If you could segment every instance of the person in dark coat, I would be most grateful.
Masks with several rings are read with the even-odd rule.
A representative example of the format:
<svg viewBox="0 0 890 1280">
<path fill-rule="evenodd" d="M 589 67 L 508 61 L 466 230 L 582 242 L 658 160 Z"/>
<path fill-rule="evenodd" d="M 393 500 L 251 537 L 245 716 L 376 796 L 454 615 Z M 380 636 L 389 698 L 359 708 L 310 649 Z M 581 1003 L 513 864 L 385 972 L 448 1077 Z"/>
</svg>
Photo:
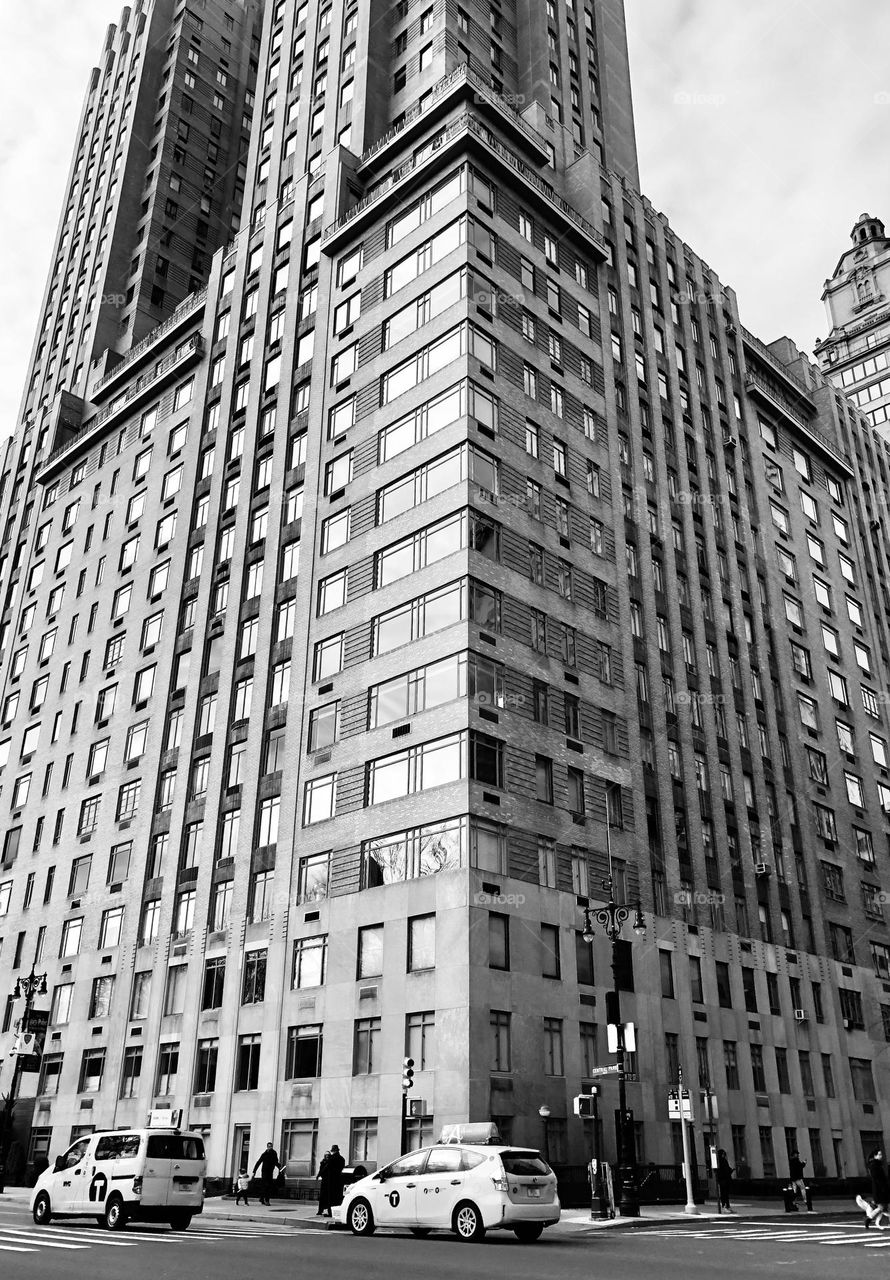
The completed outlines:
<svg viewBox="0 0 890 1280">
<path fill-rule="evenodd" d="M 883 1151 L 879 1148 L 872 1153 L 867 1162 L 867 1167 L 871 1182 L 872 1206 L 860 1196 L 856 1196 L 856 1202 L 864 1212 L 864 1225 L 867 1230 L 873 1224 L 882 1229 L 890 1224 L 890 1183 L 883 1161 Z M 887 1222 L 881 1223 L 882 1216 L 886 1218 Z"/>
<path fill-rule="evenodd" d="M 253 1172 L 254 1178 L 259 1168 L 261 1179 L 261 1190 L 260 1203 L 271 1208 L 270 1200 L 279 1164 L 279 1157 L 272 1143 L 268 1142 L 265 1150 L 256 1162 Z"/>
<path fill-rule="evenodd" d="M 331 1150 L 330 1163 L 329 1167 L 331 1183 L 331 1204 L 333 1208 L 342 1204 L 344 1186 L 343 1173 L 345 1166 L 345 1161 L 337 1144 L 333 1144 Z"/>
<path fill-rule="evenodd" d="M 331 1152 L 326 1150 L 320 1163 L 317 1178 L 319 1182 L 319 1190 L 318 1207 L 316 1216 L 331 1216 L 331 1176 L 330 1172 Z"/>
<path fill-rule="evenodd" d="M 730 1207 L 729 1195 L 732 1177 L 734 1172 L 733 1168 L 729 1163 L 725 1149 L 719 1149 L 717 1153 L 717 1159 L 716 1178 L 718 1190 L 720 1208 L 731 1214 L 735 1212 Z"/>
</svg>

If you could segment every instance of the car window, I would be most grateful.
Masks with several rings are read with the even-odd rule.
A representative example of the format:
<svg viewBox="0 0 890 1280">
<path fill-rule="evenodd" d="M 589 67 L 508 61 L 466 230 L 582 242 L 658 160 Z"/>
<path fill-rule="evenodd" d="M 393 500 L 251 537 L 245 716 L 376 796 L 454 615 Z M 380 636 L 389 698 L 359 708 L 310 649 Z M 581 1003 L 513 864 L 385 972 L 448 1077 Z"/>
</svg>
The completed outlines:
<svg viewBox="0 0 890 1280">
<path fill-rule="evenodd" d="M 177 1135 L 154 1134 L 149 1136 L 147 1146 L 147 1157 L 158 1159 L 204 1159 L 204 1148 L 203 1141 L 199 1138 L 189 1136 Z"/>
<path fill-rule="evenodd" d="M 465 1171 L 472 1169 L 476 1167 L 487 1159 L 487 1156 L 475 1151 L 464 1149 L 462 1153 L 461 1169 Z"/>
<path fill-rule="evenodd" d="M 425 1171 L 427 1174 L 457 1171 L 461 1168 L 461 1161 L 462 1153 L 460 1148 L 450 1146 L 431 1150 Z"/>
<path fill-rule="evenodd" d="M 389 1166 L 383 1171 L 387 1177 L 409 1176 L 420 1173 L 429 1153 L 427 1149 L 411 1153 L 403 1157 Z"/>
<path fill-rule="evenodd" d="M 536 1151 L 528 1151 L 514 1150 L 501 1152 L 501 1159 L 506 1173 L 516 1176 L 547 1176 L 550 1172 L 549 1167 Z"/>
<path fill-rule="evenodd" d="M 104 1136 L 98 1140 L 94 1157 L 97 1162 L 101 1161 L 135 1157 L 138 1153 L 140 1140 L 138 1134 L 113 1134 Z"/>
<path fill-rule="evenodd" d="M 64 1162 L 63 1168 L 71 1168 L 80 1163 L 84 1156 L 89 1142 L 88 1138 L 80 1141 L 70 1148 L 63 1158 Z"/>
</svg>

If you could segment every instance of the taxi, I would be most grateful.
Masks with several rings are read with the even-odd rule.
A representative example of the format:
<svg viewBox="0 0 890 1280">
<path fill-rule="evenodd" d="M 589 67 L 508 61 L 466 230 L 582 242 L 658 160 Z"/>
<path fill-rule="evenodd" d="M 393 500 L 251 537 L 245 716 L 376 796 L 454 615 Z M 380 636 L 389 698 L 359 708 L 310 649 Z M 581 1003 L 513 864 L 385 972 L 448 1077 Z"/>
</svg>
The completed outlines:
<svg viewBox="0 0 890 1280">
<path fill-rule="evenodd" d="M 538 1151 L 501 1143 L 494 1125 L 447 1125 L 436 1145 L 411 1152 L 345 1188 L 343 1201 L 336 1211 L 339 1221 L 357 1235 L 370 1235 L 379 1227 L 405 1228 L 422 1237 L 434 1230 L 452 1230 L 462 1241 L 481 1241 L 489 1230 L 512 1230 L 520 1242 L 530 1243 L 539 1239 L 545 1227 L 558 1223 L 560 1215 L 556 1176 Z"/>
</svg>

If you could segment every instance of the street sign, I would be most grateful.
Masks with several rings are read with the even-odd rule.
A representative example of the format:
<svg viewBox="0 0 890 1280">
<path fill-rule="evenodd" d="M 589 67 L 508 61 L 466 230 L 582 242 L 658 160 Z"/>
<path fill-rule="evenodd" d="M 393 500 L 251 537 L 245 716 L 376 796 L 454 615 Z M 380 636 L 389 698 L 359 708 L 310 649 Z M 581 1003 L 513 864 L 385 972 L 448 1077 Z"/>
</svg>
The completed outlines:
<svg viewBox="0 0 890 1280">
<path fill-rule="evenodd" d="M 691 1100 L 688 1090 L 683 1089 L 682 1101 L 678 1095 L 677 1091 L 671 1091 L 668 1096 L 668 1119 L 678 1121 L 682 1119 L 690 1122 L 694 1119 Z"/>
<path fill-rule="evenodd" d="M 609 1066 L 595 1067 L 586 1073 L 586 1078 L 594 1078 L 609 1075 L 618 1074 L 620 1068 L 616 1065 L 607 1065 Z"/>
</svg>

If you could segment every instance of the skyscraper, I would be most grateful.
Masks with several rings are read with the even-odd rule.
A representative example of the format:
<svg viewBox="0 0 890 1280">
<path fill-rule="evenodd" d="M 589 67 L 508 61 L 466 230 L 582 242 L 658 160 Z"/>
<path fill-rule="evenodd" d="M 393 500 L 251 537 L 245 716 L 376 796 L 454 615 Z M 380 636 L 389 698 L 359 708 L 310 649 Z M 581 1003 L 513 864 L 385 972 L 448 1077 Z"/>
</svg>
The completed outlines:
<svg viewBox="0 0 890 1280">
<path fill-rule="evenodd" d="M 47 970 L 49 1033 L 35 1092 L 31 1155 L 92 1126 L 139 1124 L 150 1106 L 170 1106 L 207 1134 L 212 1175 L 244 1166 L 250 1145 L 274 1138 L 291 1174 L 314 1173 L 318 1149 L 338 1140 L 354 1163 L 381 1161 L 398 1150 L 403 1055 L 418 1066 L 409 1141 L 419 1146 L 445 1122 L 494 1117 L 507 1139 L 538 1144 L 545 1103 L 548 1151 L 558 1165 L 585 1160 L 589 1135 L 570 1107 L 608 1057 L 605 1024 L 612 949 L 583 939 L 584 906 L 615 898 L 642 905 L 645 935 L 617 949 L 623 1016 L 637 1026 L 628 1086 L 639 1159 L 672 1164 L 680 1148 L 665 1105 L 678 1073 L 717 1096 L 717 1139 L 756 1177 L 781 1174 L 792 1143 L 830 1173 L 853 1170 L 883 1124 L 886 944 L 882 881 L 887 780 L 885 552 L 863 525 L 865 486 L 887 468 L 887 450 L 852 407 L 787 343 L 765 346 L 741 326 L 736 299 L 639 192 L 620 3 L 276 3 L 264 12 L 241 230 L 213 259 L 206 285 L 87 384 L 61 385 L 42 439 L 27 419 L 9 449 L 3 483 L 2 794 L 10 812 L 0 863 L 0 971 Z M 225 30 L 225 0 L 187 1 L 170 19 L 178 49 L 195 19 Z"/>
</svg>

